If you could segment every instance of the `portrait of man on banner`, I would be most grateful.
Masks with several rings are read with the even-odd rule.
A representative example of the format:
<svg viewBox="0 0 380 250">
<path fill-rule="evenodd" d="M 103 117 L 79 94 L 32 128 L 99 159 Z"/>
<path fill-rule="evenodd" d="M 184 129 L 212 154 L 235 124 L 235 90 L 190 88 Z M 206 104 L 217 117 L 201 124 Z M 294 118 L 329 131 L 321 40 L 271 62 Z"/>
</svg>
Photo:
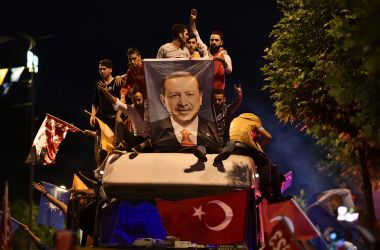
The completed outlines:
<svg viewBox="0 0 380 250">
<path fill-rule="evenodd" d="M 152 144 L 155 152 L 178 152 L 197 145 L 205 146 L 209 153 L 216 153 L 221 145 L 217 130 L 216 122 L 211 100 L 213 79 L 213 61 L 208 59 L 202 60 L 158 59 L 149 59 L 144 60 L 146 81 L 148 92 L 148 105 Z"/>
</svg>

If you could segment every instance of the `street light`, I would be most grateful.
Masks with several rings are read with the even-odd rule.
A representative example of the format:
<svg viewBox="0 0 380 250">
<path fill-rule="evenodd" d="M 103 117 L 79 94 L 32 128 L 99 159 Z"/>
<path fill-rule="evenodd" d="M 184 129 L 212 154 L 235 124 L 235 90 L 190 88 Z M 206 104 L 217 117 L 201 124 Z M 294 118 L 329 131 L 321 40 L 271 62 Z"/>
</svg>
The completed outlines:
<svg viewBox="0 0 380 250">
<path fill-rule="evenodd" d="M 30 50 L 28 50 L 27 53 L 27 67 L 31 73 L 38 73 L 38 62 L 39 60 L 37 56 Z"/>
</svg>

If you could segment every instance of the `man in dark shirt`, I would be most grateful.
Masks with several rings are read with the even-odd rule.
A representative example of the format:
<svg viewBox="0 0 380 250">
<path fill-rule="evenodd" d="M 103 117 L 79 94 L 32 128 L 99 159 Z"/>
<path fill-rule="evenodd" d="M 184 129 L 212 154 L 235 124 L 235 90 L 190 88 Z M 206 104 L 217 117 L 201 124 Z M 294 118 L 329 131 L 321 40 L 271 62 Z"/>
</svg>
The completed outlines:
<svg viewBox="0 0 380 250">
<path fill-rule="evenodd" d="M 216 114 L 216 118 L 218 130 L 219 135 L 224 144 L 229 141 L 229 129 L 232 118 L 233 113 L 237 110 L 240 105 L 242 101 L 242 90 L 240 86 L 234 85 L 235 93 L 235 97 L 234 101 L 230 104 L 226 104 L 226 98 L 223 90 L 219 89 L 214 89 L 213 98 L 213 102 Z"/>
</svg>

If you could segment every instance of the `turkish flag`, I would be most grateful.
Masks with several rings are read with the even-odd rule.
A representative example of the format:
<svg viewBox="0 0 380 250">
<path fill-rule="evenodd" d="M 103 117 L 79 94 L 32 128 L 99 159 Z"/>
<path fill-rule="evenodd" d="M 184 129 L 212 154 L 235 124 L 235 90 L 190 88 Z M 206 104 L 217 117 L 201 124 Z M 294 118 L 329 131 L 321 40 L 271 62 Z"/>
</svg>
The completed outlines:
<svg viewBox="0 0 380 250">
<path fill-rule="evenodd" d="M 269 204 L 265 198 L 262 204 L 264 231 L 266 235 L 270 235 L 276 223 L 275 222 L 278 217 L 285 218 L 289 221 L 290 220 L 289 224 L 293 225 L 294 229 L 294 236 L 296 240 L 305 241 L 320 236 L 320 233 L 307 216 L 299 206 L 293 199 L 287 201 Z"/>
<path fill-rule="evenodd" d="M 182 240 L 186 240 L 202 244 L 229 244 L 242 242 L 244 239 L 244 235 L 247 218 L 248 204 L 248 190 L 243 190 L 234 192 L 217 195 L 174 201 L 155 200 L 165 228 L 168 234 L 174 236 L 178 237 Z"/>
</svg>

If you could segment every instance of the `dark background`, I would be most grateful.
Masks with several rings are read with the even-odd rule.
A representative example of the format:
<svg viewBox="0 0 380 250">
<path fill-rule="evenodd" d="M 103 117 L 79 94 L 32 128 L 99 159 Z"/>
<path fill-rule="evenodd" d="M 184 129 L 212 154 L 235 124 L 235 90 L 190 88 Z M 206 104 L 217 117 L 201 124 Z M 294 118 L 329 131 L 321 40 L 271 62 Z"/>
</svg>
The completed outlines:
<svg viewBox="0 0 380 250">
<path fill-rule="evenodd" d="M 1 170 L 0 181 L 10 180 L 10 197 L 27 197 L 29 185 L 28 180 L 29 172 L 24 162 L 36 133 L 47 112 L 83 129 L 89 128 L 89 118 L 82 109 L 90 110 L 93 86 L 98 79 L 98 60 L 105 58 L 112 58 L 114 65 L 114 75 L 123 74 L 127 66 L 126 50 L 133 45 L 140 49 L 144 58 L 154 58 L 159 47 L 163 44 L 171 41 L 171 26 L 175 23 L 189 23 L 189 15 L 191 8 L 196 8 L 198 12 L 197 26 L 203 40 L 207 45 L 210 32 L 217 29 L 224 33 L 224 46 L 232 58 L 233 71 L 227 80 L 227 95 L 230 102 L 233 97 L 233 84 L 238 83 L 243 87 L 243 102 L 237 113 L 250 112 L 258 114 L 262 119 L 264 127 L 273 134 L 273 141 L 266 146 L 266 151 L 280 168 L 281 174 L 293 169 L 294 175 L 294 183 L 288 194 L 298 194 L 300 189 L 304 188 L 308 196 L 331 186 L 331 181 L 317 172 L 315 164 L 323 155 L 322 150 L 314 145 L 314 140 L 290 126 L 281 124 L 274 115 L 274 109 L 268 93 L 260 90 L 264 83 L 260 69 L 265 63 L 263 57 L 265 48 L 270 46 L 270 32 L 281 16 L 273 1 L 229 1 L 231 3 L 212 1 L 55 1 L 46 2 L 28 1 L 14 1 L 2 4 L 0 19 L 0 68 L 26 65 L 27 40 L 19 36 L 20 32 L 33 36 L 37 42 L 33 51 L 39 58 L 39 70 L 35 80 L 35 107 L 36 115 L 34 132 L 30 131 L 30 106 L 24 104 L 31 100 L 26 83 L 14 83 L 7 94 L 0 97 L 1 125 L 0 129 L 1 147 Z M 79 134 L 68 133 L 57 154 L 56 163 L 52 166 L 36 167 L 35 180 L 43 180 L 59 185 L 71 186 L 73 173 L 83 170 L 89 171 L 95 168 L 93 153 L 93 139 Z M 14 40 L 6 41 L 8 36 Z"/>
</svg>

